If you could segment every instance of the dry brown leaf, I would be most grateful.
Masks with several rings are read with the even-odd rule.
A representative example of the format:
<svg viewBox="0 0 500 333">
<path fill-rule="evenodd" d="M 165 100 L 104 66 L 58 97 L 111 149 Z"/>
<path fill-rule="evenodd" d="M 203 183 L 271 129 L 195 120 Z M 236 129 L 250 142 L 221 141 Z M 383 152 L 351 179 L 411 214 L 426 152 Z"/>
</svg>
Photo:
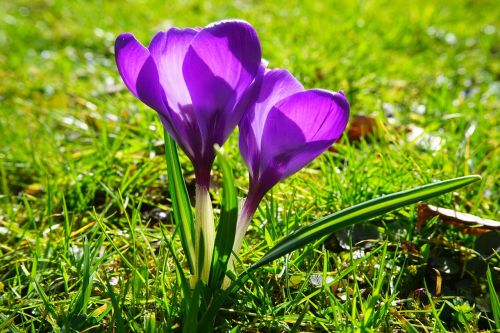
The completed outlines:
<svg viewBox="0 0 500 333">
<path fill-rule="evenodd" d="M 483 234 L 493 230 L 500 230 L 500 222 L 488 219 L 485 219 L 471 214 L 458 212 L 453 210 L 420 203 L 418 206 L 418 212 L 417 231 L 420 231 L 427 221 L 436 216 L 440 217 L 440 220 L 453 226 L 461 228 L 461 232 L 469 234 Z"/>
<path fill-rule="evenodd" d="M 376 134 L 377 125 L 374 117 L 363 115 L 356 115 L 349 123 L 348 133 L 348 137 L 350 141 L 358 141 L 362 138 L 368 136 Z"/>
<path fill-rule="evenodd" d="M 434 268 L 433 269 L 436 274 L 436 279 L 435 294 L 436 296 L 440 296 L 441 292 L 442 279 L 440 271 Z"/>
<path fill-rule="evenodd" d="M 348 140 L 351 142 L 357 142 L 364 138 L 377 135 L 377 124 L 375 118 L 370 116 L 362 115 L 355 115 L 349 122 L 347 132 Z M 337 150 L 334 145 L 328 150 L 335 153 Z"/>
</svg>

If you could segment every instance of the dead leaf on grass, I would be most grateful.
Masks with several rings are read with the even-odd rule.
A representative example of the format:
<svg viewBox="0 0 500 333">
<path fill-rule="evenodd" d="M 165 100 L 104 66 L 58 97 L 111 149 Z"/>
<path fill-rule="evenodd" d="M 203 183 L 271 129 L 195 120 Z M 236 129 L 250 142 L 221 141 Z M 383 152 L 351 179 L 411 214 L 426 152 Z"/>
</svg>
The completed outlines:
<svg viewBox="0 0 500 333">
<path fill-rule="evenodd" d="M 377 130 L 377 124 L 375 118 L 365 115 L 357 115 L 349 122 L 348 135 L 349 141 L 353 142 L 361 140 L 361 138 L 368 136 L 372 136 L 376 134 Z"/>
<path fill-rule="evenodd" d="M 420 231 L 427 221 L 436 216 L 440 217 L 440 220 L 453 226 L 461 228 L 461 232 L 469 234 L 483 234 L 495 230 L 500 230 L 500 222 L 488 219 L 485 219 L 471 214 L 458 212 L 454 210 L 428 205 L 424 203 L 420 203 L 418 206 L 418 212 L 417 231 Z"/>
<path fill-rule="evenodd" d="M 436 274 L 436 278 L 435 293 L 436 296 L 440 296 L 441 292 L 442 279 L 440 271 L 437 269 L 433 268 L 433 269 Z"/>
</svg>

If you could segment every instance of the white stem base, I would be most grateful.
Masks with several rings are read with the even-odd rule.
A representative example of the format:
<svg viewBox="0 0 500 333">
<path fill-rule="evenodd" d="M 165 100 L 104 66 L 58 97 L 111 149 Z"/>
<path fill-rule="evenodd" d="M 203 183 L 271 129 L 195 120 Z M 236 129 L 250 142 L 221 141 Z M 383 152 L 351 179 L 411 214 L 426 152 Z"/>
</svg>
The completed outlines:
<svg viewBox="0 0 500 333">
<path fill-rule="evenodd" d="M 231 256 L 230 256 L 227 267 L 227 271 L 234 272 L 234 268 L 235 260 L 234 254 L 238 255 L 240 251 L 244 237 L 248 228 L 251 218 L 245 208 L 245 205 L 242 206 L 244 207 L 240 212 L 238 218 L 236 232 Z M 222 287 L 225 291 L 231 284 L 231 280 L 226 276 L 223 282 Z"/>
<path fill-rule="evenodd" d="M 195 251 L 195 281 L 201 279 L 204 283 L 208 283 L 213 252 L 215 239 L 215 228 L 212 205 L 208 188 L 196 185 L 196 199 L 195 216 L 196 228 Z"/>
</svg>

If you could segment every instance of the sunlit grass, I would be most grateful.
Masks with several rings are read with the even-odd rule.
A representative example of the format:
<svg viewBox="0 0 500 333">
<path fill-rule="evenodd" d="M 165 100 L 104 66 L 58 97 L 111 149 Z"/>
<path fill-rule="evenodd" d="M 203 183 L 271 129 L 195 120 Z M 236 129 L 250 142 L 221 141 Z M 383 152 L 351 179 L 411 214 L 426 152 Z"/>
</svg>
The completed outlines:
<svg viewBox="0 0 500 333">
<path fill-rule="evenodd" d="M 0 3 L 0 249 L 0 332 L 51 331 L 70 327 L 76 330 L 158 331 L 179 326 L 181 302 L 172 250 L 180 262 L 186 262 L 169 215 L 170 208 L 161 125 L 154 114 L 124 90 L 114 64 L 112 49 L 115 36 L 124 31 L 133 32 L 144 44 L 156 30 L 174 26 L 201 26 L 220 18 L 239 17 L 250 21 L 258 31 L 269 66 L 287 68 L 307 86 L 346 91 L 353 114 L 369 114 L 377 119 L 377 135 L 353 143 L 344 136 L 335 147 L 298 174 L 273 189 L 260 206 L 241 251 L 237 272 L 258 260 L 280 238 L 318 218 L 372 198 L 438 180 L 470 174 L 481 174 L 483 182 L 433 200 L 434 204 L 494 219 L 498 216 L 499 133 L 498 30 L 499 17 L 495 1 L 389 2 L 219 2 L 84 2 L 16 1 Z M 499 311 L 491 290 L 499 287 L 499 257 L 482 245 L 498 246 L 498 237 L 467 235 L 434 219 L 416 233 L 417 212 L 414 205 L 385 216 L 348 234 L 341 232 L 263 267 L 222 309 L 215 326 L 222 330 L 275 332 L 326 331 L 463 331 L 494 330 Z M 246 186 L 246 170 L 237 151 L 237 135 L 233 135 L 224 147 L 241 192 Z M 184 156 L 180 156 L 190 192 L 194 191 L 192 168 Z M 222 200 L 218 181 L 211 191 L 215 202 Z M 422 128 L 421 136 L 411 140 L 410 126 Z M 442 294 L 436 295 L 436 269 L 440 272 Z"/>
</svg>

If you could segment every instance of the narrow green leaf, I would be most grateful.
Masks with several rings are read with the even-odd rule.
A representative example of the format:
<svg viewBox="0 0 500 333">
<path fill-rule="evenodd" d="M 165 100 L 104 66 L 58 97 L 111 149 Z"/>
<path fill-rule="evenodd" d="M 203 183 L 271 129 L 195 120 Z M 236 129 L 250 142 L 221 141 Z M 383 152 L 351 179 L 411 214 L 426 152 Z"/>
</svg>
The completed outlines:
<svg viewBox="0 0 500 333">
<path fill-rule="evenodd" d="M 199 316 L 204 310 L 201 306 L 201 300 L 203 296 L 204 287 L 206 286 L 202 280 L 198 280 L 195 285 L 190 296 L 189 303 L 189 308 L 185 308 L 184 313 L 184 318 L 185 322 L 183 328 L 182 333 L 195 333 L 200 331 L 205 332 L 209 331 L 210 326 L 202 327 L 199 326 L 198 321 Z"/>
<path fill-rule="evenodd" d="M 1 313 L 0 314 L 0 331 L 3 332 L 7 332 L 6 328 L 8 327 L 9 331 L 12 333 L 19 333 L 20 331 L 16 328 L 15 323 L 15 319 L 17 318 L 18 314 L 13 314 L 9 317 Z"/>
<path fill-rule="evenodd" d="M 237 192 L 234 184 L 232 171 L 228 163 L 220 149 L 216 148 L 217 159 L 222 171 L 223 195 L 221 205 L 221 215 L 216 236 L 210 274 L 209 285 L 210 289 L 215 290 L 219 289 L 222 284 L 227 268 L 228 261 L 230 257 L 235 237 L 238 212 L 238 205 Z"/>
<path fill-rule="evenodd" d="M 482 179 L 477 175 L 473 175 L 451 179 L 426 185 L 412 189 L 391 194 L 367 201 L 327 216 L 311 224 L 300 229 L 284 238 L 280 241 L 262 258 L 248 270 L 252 270 L 262 266 L 317 239 L 349 226 L 359 223 L 407 205 L 438 196 L 457 189 Z"/>
<path fill-rule="evenodd" d="M 144 316 L 144 332 L 147 333 L 154 333 L 158 331 L 157 328 L 157 323 L 156 318 L 154 313 L 149 313 Z"/>
<path fill-rule="evenodd" d="M 405 318 L 400 314 L 398 312 L 395 308 L 391 307 L 389 310 L 399 321 L 402 327 L 404 328 L 406 332 L 411 333 L 418 333 L 419 331 Z"/>
<path fill-rule="evenodd" d="M 489 267 L 488 266 L 487 273 L 487 280 L 490 296 L 491 306 L 495 323 L 496 329 L 500 331 L 500 303 L 498 295 L 495 288 L 491 271 Z"/>
<path fill-rule="evenodd" d="M 200 301 L 203 291 L 204 283 L 199 279 L 193 286 L 183 273 L 182 267 L 172 246 L 171 239 L 166 239 L 165 242 L 176 267 L 176 273 L 182 292 L 182 310 L 183 314 L 182 316 L 185 320 L 182 330 L 183 333 L 193 333 L 197 331 L 198 323 L 198 317 L 200 306 Z"/>
<path fill-rule="evenodd" d="M 47 310 L 52 316 L 56 321 L 60 321 L 60 317 L 57 312 L 51 301 L 49 299 L 47 295 L 41 286 L 38 282 L 35 277 L 31 276 L 28 274 L 26 274 L 27 276 L 33 284 L 36 291 L 42 300 L 45 305 Z M 34 264 L 38 262 L 38 257 L 35 253 L 34 260 Z"/>
<path fill-rule="evenodd" d="M 34 279 L 31 279 L 32 283 L 35 285 L 35 289 L 39 295 L 45 305 L 47 310 L 52 316 L 52 317 L 58 321 L 60 317 L 57 313 L 54 307 L 50 301 L 47 295 L 44 291 L 43 289 L 38 282 Z"/>
<path fill-rule="evenodd" d="M 121 333 L 125 333 L 124 319 L 122 315 L 122 310 L 120 305 L 113 290 L 113 287 L 110 282 L 108 278 L 107 274 L 104 274 L 104 278 L 106 282 L 107 294 L 111 301 L 112 307 L 114 311 L 113 313 L 112 322 L 114 325 L 115 332 Z"/>
<path fill-rule="evenodd" d="M 165 152 L 168 175 L 168 182 L 172 203 L 172 209 L 174 220 L 180 231 L 181 242 L 188 261 L 190 271 L 193 275 L 194 271 L 195 254 L 194 247 L 195 242 L 194 233 L 194 229 L 193 214 L 188 194 L 182 173 L 179 160 L 177 146 L 175 142 L 165 130 L 164 132 Z"/>
<path fill-rule="evenodd" d="M 127 258 L 124 254 L 124 251 L 120 250 L 113 240 L 113 239 L 107 231 L 106 226 L 103 221 L 103 217 L 97 214 L 94 207 L 94 210 L 91 215 L 96 221 L 100 227 L 103 232 L 102 235 L 107 239 L 111 246 L 116 252 L 120 257 L 123 262 L 131 271 L 135 273 L 137 269 Z M 141 282 L 146 283 L 146 282 L 142 276 L 142 275 L 138 274 L 138 275 L 143 281 Z"/>
<path fill-rule="evenodd" d="M 68 253 L 69 251 L 69 246 L 71 235 L 71 221 L 70 221 L 66 202 L 64 193 L 62 196 L 62 204 L 64 220 L 64 242 L 65 252 Z"/>
<path fill-rule="evenodd" d="M 289 332 L 292 333 L 298 332 L 298 328 L 299 329 L 302 322 L 309 309 L 309 306 L 306 304 L 303 308 L 302 312 L 301 313 L 297 319 L 295 323 L 292 327 Z"/>
<path fill-rule="evenodd" d="M 165 236 L 165 243 L 172 256 L 172 258 L 176 267 L 176 271 L 178 279 L 179 279 L 181 288 L 183 293 L 183 301 L 184 301 L 190 297 L 190 284 L 188 280 L 184 274 L 183 273 L 182 266 L 173 248 L 171 243 L 171 239 L 167 239 Z"/>
<path fill-rule="evenodd" d="M 434 317 L 434 330 L 432 331 L 436 332 L 438 330 L 436 329 L 439 325 L 439 332 L 447 332 L 446 328 L 444 326 L 440 317 L 446 303 L 443 302 L 439 311 L 437 310 L 431 294 L 428 290 L 429 290 L 424 279 L 424 284 L 427 297 L 428 300 L 430 304 L 431 312 Z"/>
<path fill-rule="evenodd" d="M 80 315 L 87 316 L 87 311 L 89 307 L 91 293 L 93 286 L 93 275 L 102 260 L 97 260 L 96 257 L 98 251 L 101 247 L 104 237 L 100 236 L 99 238 L 90 242 L 85 237 L 83 245 L 83 256 L 81 266 L 78 272 L 81 276 L 81 286 L 76 298 L 72 302 L 70 307 L 69 318 L 78 318 Z M 92 249 L 90 248 L 92 243 Z"/>
<path fill-rule="evenodd" d="M 74 314 L 81 314 L 86 315 L 92 287 L 93 282 L 91 278 L 91 262 L 90 249 L 89 244 L 87 239 L 85 237 L 83 247 L 83 260 L 81 272 L 82 274 L 82 285 L 77 302 L 76 302 L 74 310 Z"/>
</svg>

